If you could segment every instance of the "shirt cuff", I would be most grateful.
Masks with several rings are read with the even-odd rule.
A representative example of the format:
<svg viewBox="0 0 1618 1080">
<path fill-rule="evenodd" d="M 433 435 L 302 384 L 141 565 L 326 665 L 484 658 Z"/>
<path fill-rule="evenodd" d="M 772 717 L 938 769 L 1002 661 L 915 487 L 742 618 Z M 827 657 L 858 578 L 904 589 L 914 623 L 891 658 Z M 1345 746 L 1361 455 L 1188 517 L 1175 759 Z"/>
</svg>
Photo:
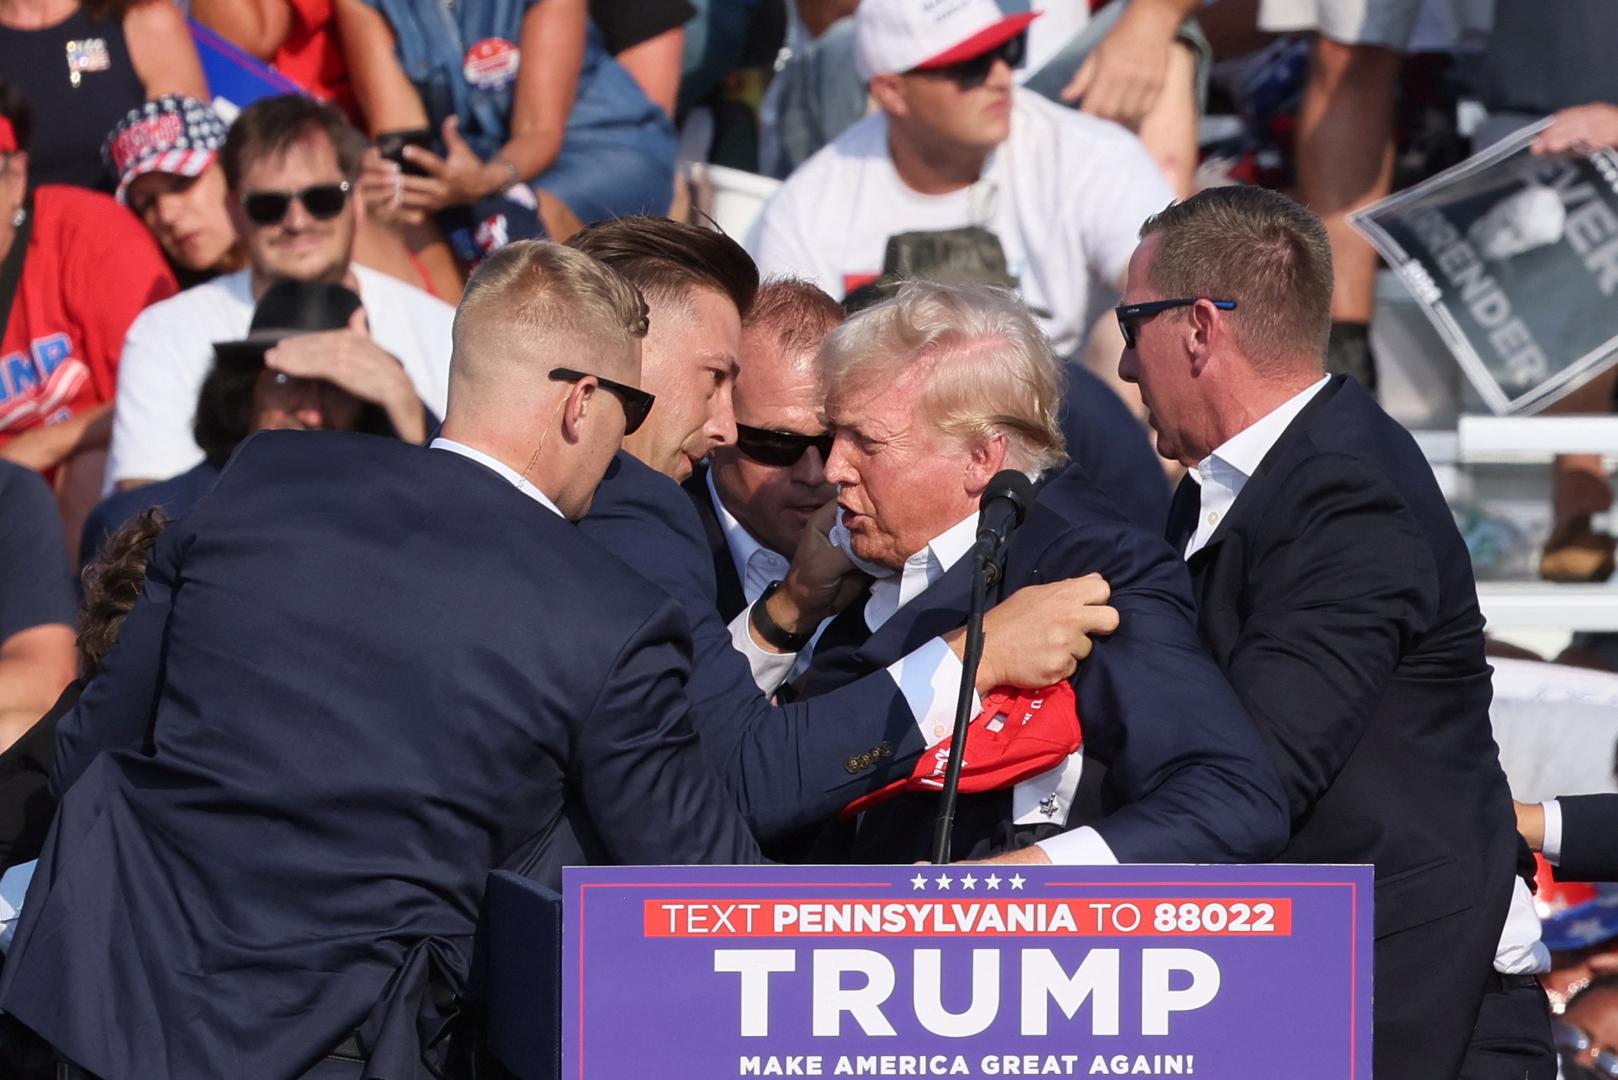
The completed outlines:
<svg viewBox="0 0 1618 1080">
<path fill-rule="evenodd" d="M 1095 829 L 1089 826 L 1083 826 L 1040 841 L 1035 845 L 1042 849 L 1054 865 L 1118 865 L 1118 860 L 1107 843 Z"/>
<path fill-rule="evenodd" d="M 754 640 L 749 625 L 751 605 L 736 616 L 728 626 L 733 646 L 746 658 L 756 685 L 767 696 L 773 695 L 790 676 L 799 653 L 776 653 L 768 651 Z"/>
<path fill-rule="evenodd" d="M 931 747 L 952 735 L 958 698 L 964 670 L 959 658 L 942 638 L 933 638 L 887 668 L 906 701 L 927 747 Z M 981 701 L 974 690 L 972 705 L 972 716 L 981 710 Z"/>
<path fill-rule="evenodd" d="M 1543 813 L 1543 833 L 1541 853 L 1547 861 L 1554 866 L 1559 865 L 1562 845 L 1562 818 L 1559 801 L 1554 799 L 1540 803 Z"/>
</svg>

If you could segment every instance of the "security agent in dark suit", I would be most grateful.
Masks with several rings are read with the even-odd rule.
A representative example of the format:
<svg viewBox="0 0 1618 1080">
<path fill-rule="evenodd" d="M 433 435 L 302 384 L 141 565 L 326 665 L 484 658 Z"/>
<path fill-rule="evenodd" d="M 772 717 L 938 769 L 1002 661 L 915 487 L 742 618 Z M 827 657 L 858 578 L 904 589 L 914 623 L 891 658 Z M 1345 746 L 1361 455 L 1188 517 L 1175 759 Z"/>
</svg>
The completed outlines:
<svg viewBox="0 0 1618 1080">
<path fill-rule="evenodd" d="M 825 422 L 817 354 L 820 341 L 845 318 L 840 304 L 816 286 L 796 279 L 764 281 L 742 324 L 733 399 L 737 433 L 735 443 L 717 447 L 684 485 L 701 519 L 712 552 L 721 618 L 729 622 L 759 598 L 771 581 L 784 578 L 811 518 L 835 497 L 835 489 L 825 481 L 824 465 L 831 438 Z"/>
<path fill-rule="evenodd" d="M 1618 794 L 1599 793 L 1584 795 L 1565 796 L 1535 804 L 1515 803 L 1518 830 L 1533 851 L 1542 852 L 1555 869 L 1555 877 L 1560 881 L 1618 882 Z"/>
<path fill-rule="evenodd" d="M 1262 861 L 1280 851 L 1288 824 L 1278 781 L 1256 730 L 1197 637 L 1188 581 L 1180 563 L 1158 538 L 1128 524 L 1076 469 L 1047 482 L 1006 550 L 1002 596 L 1045 582 L 1097 572 L 1109 582 L 1119 629 L 1098 643 L 1072 679 L 1083 733 L 1082 751 L 1012 788 L 961 797 L 952 846 L 959 858 L 1068 863 Z M 1056 419 L 1062 383 L 1059 368 L 1031 315 L 1012 294 L 991 287 L 912 283 L 835 331 L 821 350 L 835 439 L 828 465 L 854 555 L 884 571 L 863 602 L 840 615 L 822 637 L 809 669 L 810 694 L 882 670 L 964 616 L 969 598 L 979 501 L 991 477 L 1005 467 L 1037 475 L 1060 466 L 1063 451 Z M 901 862 L 928 858 L 937 795 L 912 793 L 866 811 L 840 854 L 858 862 Z M 1102 816 L 1093 820 L 1073 811 L 1079 779 L 1096 760 L 1106 764 Z"/>
<path fill-rule="evenodd" d="M 1323 373 L 1332 283 L 1329 244 L 1318 217 L 1278 194 L 1251 187 L 1205 191 L 1146 222 L 1118 314 L 1127 341 L 1119 374 L 1140 386 L 1162 454 L 1192 469 L 1176 496 L 1169 539 L 1187 557 L 1197 594 L 1201 633 L 1265 735 L 1286 790 L 1293 826 L 1283 861 L 1375 864 L 1375 1070 L 1378 1080 L 1554 1076 L 1545 999 L 1532 974 L 1545 960 L 1527 893 L 1514 876 L 1516 846 L 1509 795 L 1489 723 L 1490 677 L 1470 560 L 1434 478 L 1414 440 L 1353 380 Z"/>
<path fill-rule="evenodd" d="M 622 438 L 651 404 L 636 384 L 645 307 L 630 285 L 583 255 L 551 244 L 508 246 L 472 276 L 457 316 L 449 405 L 442 436 L 426 449 L 355 434 L 268 432 L 248 440 L 204 503 L 157 544 L 144 593 L 101 673 L 60 727 L 53 787 L 67 791 L 37 871 L 0 989 L 1 1006 L 79 1067 L 105 1079 L 439 1075 L 487 873 L 506 867 L 556 886 L 563 865 L 591 862 L 754 862 L 758 850 L 701 759 L 686 711 L 689 638 L 677 605 L 578 534 L 575 527 Z M 322 1059 L 336 1047 L 360 1063 Z"/>
<path fill-rule="evenodd" d="M 830 693 L 773 706 L 770 696 L 788 675 L 815 628 L 861 590 L 865 584 L 844 555 L 826 541 L 825 523 L 804 530 L 804 540 L 780 584 L 728 626 L 718 615 L 712 551 L 696 511 L 679 485 L 708 453 L 737 439 L 731 396 L 743 315 L 751 308 L 757 288 L 756 268 L 741 247 L 722 234 L 662 219 L 626 218 L 587 227 L 568 242 L 622 273 L 645 294 L 651 313 L 643 384 L 658 396 L 658 408 L 610 467 L 581 530 L 676 599 L 692 625 L 695 650 L 689 691 L 703 749 L 760 839 L 774 839 L 826 819 L 853 799 L 906 774 L 927 744 L 920 729 L 949 723 L 961 675 L 959 626 L 924 646 L 915 669 L 926 666 L 936 677 L 901 680 L 881 670 Z M 1092 580 L 1025 590 L 988 614 L 988 662 L 978 681 L 984 690 L 998 682 L 1038 688 L 1066 675 L 1090 648 L 1087 635 L 1111 624 L 1104 586 Z"/>
</svg>

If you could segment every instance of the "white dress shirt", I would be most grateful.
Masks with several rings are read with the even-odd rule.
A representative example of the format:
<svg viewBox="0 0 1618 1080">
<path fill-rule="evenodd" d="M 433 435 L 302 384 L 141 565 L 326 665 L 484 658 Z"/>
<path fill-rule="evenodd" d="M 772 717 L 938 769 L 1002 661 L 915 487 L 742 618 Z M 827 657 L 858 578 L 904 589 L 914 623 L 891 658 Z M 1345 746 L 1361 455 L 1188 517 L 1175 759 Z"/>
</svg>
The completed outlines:
<svg viewBox="0 0 1618 1080">
<path fill-rule="evenodd" d="M 437 437 L 429 444 L 429 448 L 451 452 L 472 460 L 494 471 L 509 482 L 521 492 L 561 517 L 566 518 L 552 500 L 526 478 L 502 462 L 473 448 L 447 438 Z"/>
<path fill-rule="evenodd" d="M 773 694 L 781 684 L 799 676 L 807 669 L 816 643 L 831 619 L 823 620 L 803 650 L 797 653 L 775 653 L 767 651 L 754 640 L 749 629 L 750 609 L 771 583 L 785 578 L 790 567 L 790 559 L 762 545 L 721 502 L 710 470 L 705 477 L 710 499 L 738 577 L 747 606 L 728 624 L 733 644 L 747 658 L 755 682 L 764 693 Z"/>
<path fill-rule="evenodd" d="M 964 669 L 943 639 L 937 638 L 887 668 L 909 700 L 922 734 L 929 747 L 949 736 L 953 729 L 955 708 Z M 901 571 L 878 579 L 873 585 L 863 613 L 868 627 L 874 634 L 903 607 L 931 587 L 970 552 L 976 538 L 977 514 L 973 514 L 945 531 L 907 559 Z M 1012 811 L 1015 824 L 1037 824 L 1065 820 L 1073 803 L 1083 763 L 1082 747 L 1058 767 L 1013 786 Z M 1096 829 L 1085 826 L 1038 843 L 1054 864 L 1117 864 L 1117 859 Z M 924 700 L 928 706 L 924 711 L 915 706 Z M 982 705 L 974 699 L 974 715 Z"/>
<path fill-rule="evenodd" d="M 1183 556 L 1188 559 L 1204 547 L 1232 508 L 1248 480 L 1296 417 L 1330 380 L 1325 376 L 1213 450 L 1187 474 L 1202 488 L 1198 525 L 1188 542 Z M 1495 970 L 1508 974 L 1541 973 L 1549 970 L 1549 953 L 1541 941 L 1540 928 L 1529 891 L 1519 876 L 1514 878 L 1513 895 L 1495 957 Z"/>
</svg>

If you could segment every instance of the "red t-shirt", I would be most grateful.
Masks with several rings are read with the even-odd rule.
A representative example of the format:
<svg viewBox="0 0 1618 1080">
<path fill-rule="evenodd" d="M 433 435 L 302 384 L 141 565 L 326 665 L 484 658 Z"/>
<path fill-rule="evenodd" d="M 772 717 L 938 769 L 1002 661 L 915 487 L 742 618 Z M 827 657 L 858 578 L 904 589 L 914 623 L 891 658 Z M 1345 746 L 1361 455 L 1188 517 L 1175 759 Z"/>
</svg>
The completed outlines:
<svg viewBox="0 0 1618 1080">
<path fill-rule="evenodd" d="M 336 29 L 333 0 L 288 0 L 294 16 L 287 36 L 270 60 L 271 66 L 321 99 L 335 102 L 363 129 L 363 117 L 351 85 Z"/>
<path fill-rule="evenodd" d="M 32 231 L 16 295 L 0 341 L 0 446 L 19 433 L 44 424 L 56 423 L 113 399 L 117 368 L 127 328 L 142 309 L 177 292 L 176 281 L 156 242 L 138 219 L 107 195 L 73 187 L 48 185 L 36 189 Z"/>
</svg>

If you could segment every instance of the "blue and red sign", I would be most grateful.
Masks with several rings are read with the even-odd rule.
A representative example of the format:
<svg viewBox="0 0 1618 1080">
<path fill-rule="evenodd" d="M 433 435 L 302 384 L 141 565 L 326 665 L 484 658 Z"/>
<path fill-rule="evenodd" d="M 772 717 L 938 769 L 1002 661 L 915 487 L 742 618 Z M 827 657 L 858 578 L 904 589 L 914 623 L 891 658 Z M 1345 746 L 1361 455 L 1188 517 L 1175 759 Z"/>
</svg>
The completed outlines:
<svg viewBox="0 0 1618 1080">
<path fill-rule="evenodd" d="M 943 867 L 700 867 L 567 869 L 564 876 L 563 1077 L 572 1080 L 654 1075 L 663 1080 L 716 1080 L 755 1076 L 1192 1076 L 1217 1080 L 1370 1080 L 1372 874 L 1371 867 L 1229 866 L 1058 867 L 958 865 Z"/>
</svg>

